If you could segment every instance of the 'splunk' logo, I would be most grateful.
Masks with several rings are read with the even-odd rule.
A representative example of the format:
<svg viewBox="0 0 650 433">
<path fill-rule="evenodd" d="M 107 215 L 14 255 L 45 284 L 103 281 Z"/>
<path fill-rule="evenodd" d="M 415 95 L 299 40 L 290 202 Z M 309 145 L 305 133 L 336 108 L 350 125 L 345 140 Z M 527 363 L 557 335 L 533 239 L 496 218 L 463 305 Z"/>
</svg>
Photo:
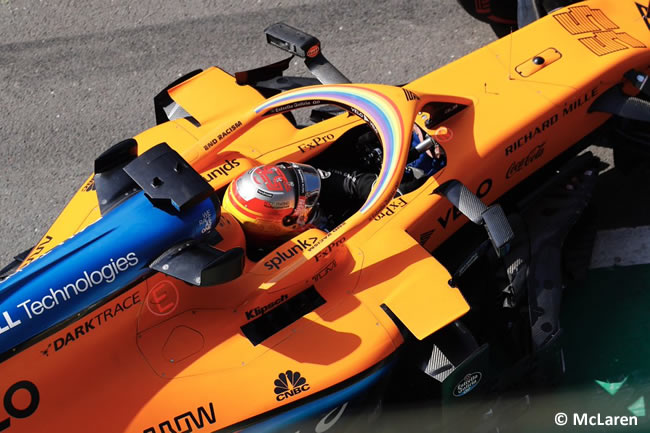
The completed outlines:
<svg viewBox="0 0 650 433">
<path fill-rule="evenodd" d="M 569 8 L 569 12 L 558 13 L 553 16 L 564 29 L 572 35 L 593 34 L 589 36 L 578 39 L 582 44 L 596 55 L 601 56 L 630 48 L 647 48 L 644 44 L 625 32 L 615 32 L 619 27 L 605 15 L 603 11 L 599 9 L 592 9 L 588 6 L 576 6 Z"/>
<path fill-rule="evenodd" d="M 225 177 L 229 176 L 229 172 L 242 164 L 236 159 L 230 160 L 226 159 L 225 163 L 210 171 L 204 178 L 209 182 L 221 177 Z"/>
<path fill-rule="evenodd" d="M 278 378 L 274 382 L 275 387 L 274 391 L 276 395 L 276 400 L 281 401 L 301 393 L 309 390 L 310 387 L 305 378 L 298 372 L 294 372 L 288 369 L 285 373 L 280 373 Z"/>
<path fill-rule="evenodd" d="M 298 243 L 293 245 L 285 251 L 276 252 L 276 254 L 264 263 L 265 267 L 270 270 L 278 270 L 281 264 L 304 251 L 313 246 L 318 239 L 315 237 L 310 237 L 306 239 L 298 239 L 297 241 Z"/>
</svg>

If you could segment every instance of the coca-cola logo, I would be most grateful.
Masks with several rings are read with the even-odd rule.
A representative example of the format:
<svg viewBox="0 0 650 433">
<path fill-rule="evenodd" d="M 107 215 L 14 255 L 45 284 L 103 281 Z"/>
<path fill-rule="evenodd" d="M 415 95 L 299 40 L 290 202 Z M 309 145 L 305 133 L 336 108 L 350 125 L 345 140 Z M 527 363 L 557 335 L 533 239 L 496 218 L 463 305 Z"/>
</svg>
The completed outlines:
<svg viewBox="0 0 650 433">
<path fill-rule="evenodd" d="M 512 163 L 508 170 L 506 174 L 506 179 L 508 179 L 512 176 L 517 173 L 530 164 L 531 164 L 542 156 L 544 152 L 544 147 L 545 143 L 541 143 L 541 144 L 533 148 L 528 155 L 524 158 L 518 161 Z"/>
</svg>

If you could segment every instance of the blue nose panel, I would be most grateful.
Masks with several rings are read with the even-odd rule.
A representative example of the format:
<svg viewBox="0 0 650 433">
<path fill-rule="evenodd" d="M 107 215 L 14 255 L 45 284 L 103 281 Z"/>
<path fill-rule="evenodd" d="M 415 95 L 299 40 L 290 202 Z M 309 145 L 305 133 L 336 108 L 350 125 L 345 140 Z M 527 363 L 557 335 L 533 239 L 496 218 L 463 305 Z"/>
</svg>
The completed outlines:
<svg viewBox="0 0 650 433">
<path fill-rule="evenodd" d="M 215 227 L 219 213 L 211 199 L 206 199 L 183 212 L 169 213 L 157 208 L 140 192 L 127 200 L 93 224 L 33 262 L 0 284 L 0 355 L 81 312 L 150 273 L 149 264 L 167 249 L 178 243 L 199 237 Z"/>
</svg>

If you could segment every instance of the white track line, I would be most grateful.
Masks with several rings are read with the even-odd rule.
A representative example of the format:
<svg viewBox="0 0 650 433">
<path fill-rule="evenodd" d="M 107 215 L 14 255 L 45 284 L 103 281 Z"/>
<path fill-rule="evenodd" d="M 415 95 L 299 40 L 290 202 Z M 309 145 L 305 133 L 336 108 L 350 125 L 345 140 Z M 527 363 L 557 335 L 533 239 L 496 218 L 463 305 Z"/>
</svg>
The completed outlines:
<svg viewBox="0 0 650 433">
<path fill-rule="evenodd" d="M 590 269 L 616 266 L 629 266 L 646 264 L 650 263 L 650 226 L 642 226 L 633 228 L 622 228 L 618 229 L 601 231 L 597 232 L 592 255 Z"/>
</svg>

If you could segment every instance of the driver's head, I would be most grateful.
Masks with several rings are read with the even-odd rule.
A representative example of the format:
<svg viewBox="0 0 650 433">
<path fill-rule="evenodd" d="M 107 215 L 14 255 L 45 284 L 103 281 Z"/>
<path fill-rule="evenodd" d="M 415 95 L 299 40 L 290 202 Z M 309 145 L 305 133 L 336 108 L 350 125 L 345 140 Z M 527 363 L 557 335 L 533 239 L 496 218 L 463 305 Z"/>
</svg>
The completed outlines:
<svg viewBox="0 0 650 433">
<path fill-rule="evenodd" d="M 234 216 L 241 224 L 249 240 L 277 240 L 291 237 L 303 231 L 314 216 L 321 186 L 320 178 L 316 169 L 306 164 L 288 163 L 259 166 L 249 170 L 231 182 L 226 191 L 223 202 L 223 208 Z"/>
</svg>

